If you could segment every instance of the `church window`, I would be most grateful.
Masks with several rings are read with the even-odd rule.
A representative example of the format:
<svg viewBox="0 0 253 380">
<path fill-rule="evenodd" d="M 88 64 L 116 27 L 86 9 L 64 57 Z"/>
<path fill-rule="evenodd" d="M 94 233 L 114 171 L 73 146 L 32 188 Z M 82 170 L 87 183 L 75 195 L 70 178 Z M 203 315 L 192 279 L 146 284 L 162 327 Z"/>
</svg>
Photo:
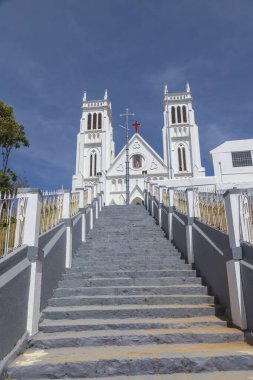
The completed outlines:
<svg viewBox="0 0 253 380">
<path fill-rule="evenodd" d="M 92 176 L 93 170 L 92 172 L 93 166 L 93 154 L 91 154 L 90 157 L 90 177 L 92 177 Z"/>
<path fill-rule="evenodd" d="M 91 114 L 88 114 L 88 124 L 87 129 L 90 130 L 91 128 Z"/>
<path fill-rule="evenodd" d="M 186 107 L 187 106 L 183 106 L 182 108 L 183 114 L 183 122 L 187 122 Z"/>
<path fill-rule="evenodd" d="M 93 151 L 90 156 L 90 177 L 95 177 L 97 174 L 97 154 Z"/>
<path fill-rule="evenodd" d="M 100 112 L 98 115 L 98 129 L 101 129 L 102 127 L 102 115 Z"/>
<path fill-rule="evenodd" d="M 185 148 L 181 143 L 180 146 L 178 148 L 178 166 L 179 172 L 182 172 L 187 171 L 186 160 L 186 153 Z"/>
<path fill-rule="evenodd" d="M 118 190 L 121 191 L 123 190 L 123 184 L 121 179 L 119 179 L 118 182 Z"/>
<path fill-rule="evenodd" d="M 181 120 L 181 108 L 179 105 L 177 108 L 177 119 L 178 123 L 179 123 L 183 122 Z"/>
<path fill-rule="evenodd" d="M 97 174 L 97 156 L 95 152 L 94 157 L 94 176 L 98 175 Z"/>
<path fill-rule="evenodd" d="M 95 112 L 93 115 L 93 129 L 96 129 L 97 127 L 97 115 Z"/>
<path fill-rule="evenodd" d="M 142 160 L 142 156 L 140 154 L 136 154 L 132 156 L 132 167 L 135 169 L 140 169 L 143 165 Z"/>
<path fill-rule="evenodd" d="M 232 161 L 233 167 L 239 167 L 252 166 L 253 164 L 251 151 L 244 151 L 240 152 L 232 152 Z"/>
<path fill-rule="evenodd" d="M 171 107 L 171 114 L 172 124 L 175 124 L 176 123 L 175 112 L 175 107 Z"/>
</svg>

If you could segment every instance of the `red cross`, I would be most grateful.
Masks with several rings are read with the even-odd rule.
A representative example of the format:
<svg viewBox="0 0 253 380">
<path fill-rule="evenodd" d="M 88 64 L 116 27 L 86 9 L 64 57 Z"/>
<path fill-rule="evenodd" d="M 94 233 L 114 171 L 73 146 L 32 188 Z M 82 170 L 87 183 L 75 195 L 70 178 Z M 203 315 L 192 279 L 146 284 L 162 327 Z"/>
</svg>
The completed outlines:
<svg viewBox="0 0 253 380">
<path fill-rule="evenodd" d="M 136 121 L 134 121 L 136 122 L 131 125 L 134 127 L 135 131 L 135 133 L 138 133 L 139 129 L 139 127 L 142 125 Z"/>
</svg>

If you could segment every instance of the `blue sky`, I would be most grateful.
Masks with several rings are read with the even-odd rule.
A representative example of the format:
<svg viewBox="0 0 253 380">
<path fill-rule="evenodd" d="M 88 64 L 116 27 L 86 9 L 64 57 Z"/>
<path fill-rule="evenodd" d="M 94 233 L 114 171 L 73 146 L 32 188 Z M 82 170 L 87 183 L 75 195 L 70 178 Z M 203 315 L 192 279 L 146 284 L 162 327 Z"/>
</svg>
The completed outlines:
<svg viewBox="0 0 253 380">
<path fill-rule="evenodd" d="M 124 131 L 117 126 L 122 122 L 119 116 L 127 106 L 142 124 L 141 135 L 162 155 L 162 98 L 164 83 L 168 82 L 170 92 L 184 90 L 186 81 L 190 82 L 194 103 L 195 114 L 200 136 L 202 160 L 208 174 L 212 173 L 209 151 L 226 139 L 253 138 L 252 116 L 253 111 L 253 0 L 10 0 L 0 0 L 0 99 L 13 106 L 17 120 L 25 126 L 31 146 L 13 153 L 10 166 L 21 175 L 25 172 L 30 186 L 51 189 L 70 186 L 75 163 L 76 135 L 79 129 L 80 109 L 83 91 L 86 90 L 89 99 L 100 99 L 107 87 L 112 102 L 114 134 L 117 153 L 124 144 Z"/>
</svg>

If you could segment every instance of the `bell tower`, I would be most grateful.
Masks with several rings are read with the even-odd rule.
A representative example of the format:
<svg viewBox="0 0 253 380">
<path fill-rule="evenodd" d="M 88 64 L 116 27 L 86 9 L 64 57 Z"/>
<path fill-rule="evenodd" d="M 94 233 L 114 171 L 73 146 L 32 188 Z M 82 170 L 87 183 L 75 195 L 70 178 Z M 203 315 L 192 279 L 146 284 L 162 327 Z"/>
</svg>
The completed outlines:
<svg viewBox="0 0 253 380">
<path fill-rule="evenodd" d="M 163 143 L 164 161 L 168 167 L 169 178 L 201 177 L 205 176 L 205 169 L 201 165 L 200 149 L 199 142 L 198 127 L 195 122 L 194 111 L 192 107 L 192 98 L 189 83 L 186 83 L 186 92 L 174 93 L 169 93 L 167 85 L 165 85 L 163 103 L 163 117 L 164 121 L 163 130 Z"/>
<path fill-rule="evenodd" d="M 84 94 L 82 104 L 82 114 L 80 122 L 80 131 L 77 136 L 76 169 L 72 179 L 72 189 L 82 187 L 86 184 L 92 183 L 98 181 L 101 176 L 103 181 L 106 175 L 106 171 L 110 168 L 112 162 L 115 156 L 115 147 L 113 138 L 112 115 L 111 103 L 108 98 L 107 90 L 105 90 L 104 98 L 100 100 L 88 100 L 86 92 Z"/>
</svg>

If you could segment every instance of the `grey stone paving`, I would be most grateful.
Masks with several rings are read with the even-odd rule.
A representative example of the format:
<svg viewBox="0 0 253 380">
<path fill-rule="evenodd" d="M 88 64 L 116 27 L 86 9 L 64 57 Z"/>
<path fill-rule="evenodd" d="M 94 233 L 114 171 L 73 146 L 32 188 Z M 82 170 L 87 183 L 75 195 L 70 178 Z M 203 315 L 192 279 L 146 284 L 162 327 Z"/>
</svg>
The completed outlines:
<svg viewBox="0 0 253 380">
<path fill-rule="evenodd" d="M 9 366 L 9 374 L 14 378 L 21 379 L 105 378 L 119 380 L 130 378 L 137 380 L 146 379 L 172 379 L 177 380 L 204 379 L 250 379 L 251 372 L 240 372 L 246 369 L 253 369 L 253 349 L 245 344 L 242 332 L 236 329 L 227 328 L 226 321 L 215 316 L 215 312 L 224 312 L 222 305 L 214 305 L 214 300 L 190 266 L 181 259 L 181 254 L 164 236 L 162 231 L 142 206 L 112 206 L 104 208 L 93 230 L 89 233 L 87 242 L 78 249 L 73 262 L 73 267 L 64 274 L 48 306 L 43 312 L 43 319 L 40 325 L 40 331 L 30 342 L 28 350 Z"/>
</svg>

